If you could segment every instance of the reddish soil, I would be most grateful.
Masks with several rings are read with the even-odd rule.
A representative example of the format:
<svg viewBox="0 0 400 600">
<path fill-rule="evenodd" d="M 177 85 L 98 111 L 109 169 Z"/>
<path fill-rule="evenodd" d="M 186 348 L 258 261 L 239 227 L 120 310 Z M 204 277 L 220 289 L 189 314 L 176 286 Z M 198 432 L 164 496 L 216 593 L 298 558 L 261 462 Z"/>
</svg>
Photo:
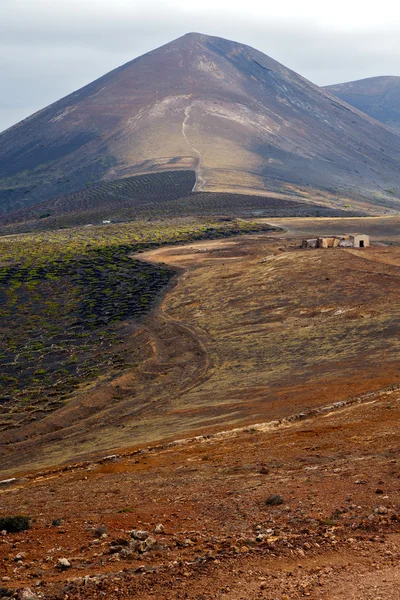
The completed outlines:
<svg viewBox="0 0 400 600">
<path fill-rule="evenodd" d="M 252 599 L 261 598 L 334 600 L 338 598 L 395 600 L 400 580 L 399 434 L 397 424 L 400 414 L 400 394 L 394 391 L 374 400 L 279 426 L 258 427 L 119 455 L 113 458 L 28 475 L 1 492 L 2 511 L 13 514 L 17 508 L 34 518 L 32 529 L 24 533 L 3 535 L 0 545 L 2 585 L 16 589 L 32 588 L 41 598 L 134 598 Z M 124 545 L 133 541 L 128 532 L 133 529 L 147 530 L 157 541 L 149 551 L 141 553 Z M 281 495 L 284 504 L 269 507 L 265 501 L 272 495 Z M 72 566 L 64 571 L 57 568 L 58 558 L 67 558 Z M 165 527 L 163 533 L 152 533 L 159 522 Z M 53 519 L 62 519 L 61 525 L 52 526 Z"/>
<path fill-rule="evenodd" d="M 400 583 L 399 420 L 400 415 L 399 348 L 398 344 L 400 248 L 379 245 L 363 251 L 299 251 L 297 238 L 283 239 L 262 236 L 157 250 L 149 258 L 184 267 L 185 272 L 157 311 L 136 334 L 147 348 L 141 365 L 116 380 L 99 382 L 49 419 L 19 433 L 20 441 L 9 443 L 5 474 L 18 477 L 14 483 L 0 485 L 1 515 L 26 514 L 32 518 L 32 528 L 26 532 L 0 535 L 0 584 L 21 599 L 137 598 L 156 599 L 298 600 L 305 597 L 317 600 L 396 600 Z M 131 530 L 146 530 L 146 542 L 131 538 Z M 280 495 L 281 504 L 269 500 Z M 63 569 L 58 559 L 68 560 Z"/>
</svg>

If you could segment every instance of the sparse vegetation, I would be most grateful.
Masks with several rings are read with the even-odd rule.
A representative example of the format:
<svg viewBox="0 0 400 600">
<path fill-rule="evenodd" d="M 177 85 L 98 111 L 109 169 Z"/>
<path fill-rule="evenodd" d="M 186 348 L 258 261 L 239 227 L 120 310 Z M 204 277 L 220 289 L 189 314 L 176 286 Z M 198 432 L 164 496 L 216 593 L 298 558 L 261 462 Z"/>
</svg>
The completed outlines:
<svg viewBox="0 0 400 600">
<path fill-rule="evenodd" d="M 0 531 L 5 531 L 8 533 L 15 533 L 27 530 L 31 527 L 31 519 L 24 515 L 17 515 L 15 516 L 10 516 L 0 517 Z"/>
<path fill-rule="evenodd" d="M 125 352 L 124 340 L 134 324 L 150 311 L 175 272 L 162 266 L 156 266 L 132 259 L 131 255 L 143 249 L 198 239 L 210 239 L 259 230 L 261 227 L 242 222 L 187 219 L 165 222 L 112 225 L 28 235 L 0 239 L 1 258 L 0 269 L 0 339 L 1 343 L 0 364 L 0 428 L 4 430 L 15 426 L 29 414 L 35 414 L 36 419 L 63 405 L 75 388 L 102 375 L 110 376 L 136 364 L 140 357 L 140 346 L 136 352 Z"/>
<path fill-rule="evenodd" d="M 107 534 L 107 528 L 105 525 L 101 524 L 94 529 L 93 533 L 95 537 L 96 538 L 100 538 L 106 534 Z"/>
<path fill-rule="evenodd" d="M 58 527 L 62 525 L 63 521 L 61 518 L 56 518 L 58 519 L 53 519 L 52 522 L 52 526 L 54 527 Z"/>
</svg>

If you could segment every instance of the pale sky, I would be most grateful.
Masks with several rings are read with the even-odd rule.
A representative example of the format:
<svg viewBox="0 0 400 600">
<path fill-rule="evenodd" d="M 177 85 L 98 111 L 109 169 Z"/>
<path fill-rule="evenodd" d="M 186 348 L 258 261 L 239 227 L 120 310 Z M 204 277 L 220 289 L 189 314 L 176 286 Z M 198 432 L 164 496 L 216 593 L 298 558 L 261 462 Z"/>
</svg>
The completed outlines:
<svg viewBox="0 0 400 600">
<path fill-rule="evenodd" d="M 191 31 L 224 37 L 253 46 L 319 85 L 324 85 L 379 75 L 400 75 L 400 5 L 389 0 L 371 1 L 337 0 L 328 4 L 311 0 L 240 0 L 202 0 L 196 3 L 185 0 L 159 0 L 155 2 L 138 0 L 0 0 L 0 131 L 120 65 L 138 56 Z"/>
</svg>

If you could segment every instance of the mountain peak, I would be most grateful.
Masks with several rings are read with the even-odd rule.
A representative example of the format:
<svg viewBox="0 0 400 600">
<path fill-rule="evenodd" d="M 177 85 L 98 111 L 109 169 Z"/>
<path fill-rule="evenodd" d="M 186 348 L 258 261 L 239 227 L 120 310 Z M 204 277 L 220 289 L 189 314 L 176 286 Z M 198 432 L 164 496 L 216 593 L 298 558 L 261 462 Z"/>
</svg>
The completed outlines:
<svg viewBox="0 0 400 600">
<path fill-rule="evenodd" d="M 197 32 L 188 32 L 182 36 L 182 39 L 186 38 L 191 39 L 202 41 L 206 38 L 210 38 L 211 36 Z"/>
<path fill-rule="evenodd" d="M 399 188 L 400 136 L 336 99 L 302 77 L 250 46 L 197 32 L 189 33 L 124 65 L 46 108 L 0 135 L 0 212 L 31 206 L 39 202 L 80 190 L 89 184 L 141 174 L 163 171 L 191 170 L 197 173 L 195 191 L 235 191 L 264 193 L 314 189 L 327 190 L 337 196 L 380 198 L 385 190 Z"/>
<path fill-rule="evenodd" d="M 204 44 L 213 40 L 223 39 L 224 38 L 219 38 L 198 32 L 189 32 L 151 51 L 150 54 L 169 47 L 178 45 L 182 46 L 190 44 L 197 43 Z"/>
<path fill-rule="evenodd" d="M 226 42 L 229 41 L 224 38 L 198 32 L 189 32 L 177 39 L 186 40 L 191 40 L 199 42 L 204 42 L 216 40 L 222 40 Z"/>
</svg>

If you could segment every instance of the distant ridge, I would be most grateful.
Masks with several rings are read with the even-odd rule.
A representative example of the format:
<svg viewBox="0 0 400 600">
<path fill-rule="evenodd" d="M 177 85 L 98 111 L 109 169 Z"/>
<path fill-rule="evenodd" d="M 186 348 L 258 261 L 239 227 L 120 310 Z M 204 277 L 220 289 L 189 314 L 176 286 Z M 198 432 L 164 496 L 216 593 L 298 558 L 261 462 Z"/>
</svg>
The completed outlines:
<svg viewBox="0 0 400 600">
<path fill-rule="evenodd" d="M 396 76 L 379 76 L 325 87 L 325 89 L 336 96 L 372 117 L 395 129 L 400 130 L 400 77 Z"/>
<path fill-rule="evenodd" d="M 322 190 L 334 198 L 354 198 L 368 204 L 372 210 L 396 210 L 400 200 L 400 135 L 361 113 L 255 49 L 232 41 L 196 33 L 190 33 L 126 64 L 28 118 L 0 134 L 0 212 L 6 213 L 27 208 L 52 198 L 81 190 L 87 186 L 139 174 L 178 170 L 197 172 L 194 191 L 269 194 L 273 192 L 294 194 L 298 191 Z"/>
</svg>

